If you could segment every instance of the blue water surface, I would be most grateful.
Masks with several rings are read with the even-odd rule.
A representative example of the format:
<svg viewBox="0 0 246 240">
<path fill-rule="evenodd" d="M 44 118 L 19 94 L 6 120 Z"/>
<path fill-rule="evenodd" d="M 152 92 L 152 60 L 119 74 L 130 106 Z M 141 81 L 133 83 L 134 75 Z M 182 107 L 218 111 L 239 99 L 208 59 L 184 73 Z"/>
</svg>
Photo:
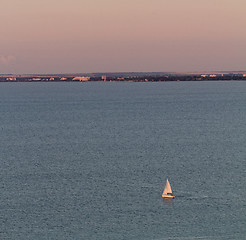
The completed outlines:
<svg viewBox="0 0 246 240">
<path fill-rule="evenodd" d="M 0 222 L 0 239 L 65 239 L 142 239 L 181 239 L 224 240 L 235 239 L 242 240 L 246 238 L 246 82 L 229 81 L 225 82 L 209 82 L 119 83 L 108 83 L 0 83 Z M 171 184 L 176 199 L 167 201 L 161 198 L 167 176 Z"/>
</svg>

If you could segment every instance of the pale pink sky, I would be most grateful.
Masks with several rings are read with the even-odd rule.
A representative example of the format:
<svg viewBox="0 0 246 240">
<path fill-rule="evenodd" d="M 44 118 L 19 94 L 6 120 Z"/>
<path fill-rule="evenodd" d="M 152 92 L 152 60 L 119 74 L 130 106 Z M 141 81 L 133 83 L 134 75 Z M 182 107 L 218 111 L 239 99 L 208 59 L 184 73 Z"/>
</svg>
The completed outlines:
<svg viewBox="0 0 246 240">
<path fill-rule="evenodd" d="M 246 70 L 246 0 L 98 0 L 1 0 L 0 7 L 0 73 L 68 73 L 93 72 L 142 71 L 201 71 Z"/>
</svg>

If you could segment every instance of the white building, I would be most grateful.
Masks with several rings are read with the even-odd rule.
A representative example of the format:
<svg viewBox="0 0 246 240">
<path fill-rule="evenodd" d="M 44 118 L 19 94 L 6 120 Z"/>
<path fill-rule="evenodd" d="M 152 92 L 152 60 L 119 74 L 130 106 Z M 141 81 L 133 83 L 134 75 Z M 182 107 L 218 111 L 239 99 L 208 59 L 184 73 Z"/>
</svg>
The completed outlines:
<svg viewBox="0 0 246 240">
<path fill-rule="evenodd" d="M 86 81 L 90 80 L 90 77 L 86 76 L 83 76 L 79 77 L 75 77 L 71 80 L 76 81 Z"/>
<path fill-rule="evenodd" d="M 8 81 L 16 81 L 16 78 L 14 77 L 9 77 L 5 79 Z"/>
</svg>

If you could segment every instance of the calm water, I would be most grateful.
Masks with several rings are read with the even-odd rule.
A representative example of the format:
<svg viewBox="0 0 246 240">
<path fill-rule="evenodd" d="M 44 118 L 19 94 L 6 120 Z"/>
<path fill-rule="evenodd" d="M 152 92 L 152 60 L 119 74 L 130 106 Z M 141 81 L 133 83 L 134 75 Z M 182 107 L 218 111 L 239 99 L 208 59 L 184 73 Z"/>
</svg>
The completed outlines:
<svg viewBox="0 0 246 240">
<path fill-rule="evenodd" d="M 204 239 L 213 240 L 246 239 L 246 82 L 177 82 L 169 83 L 0 83 L 0 188 L 0 239 L 119 239 L 175 239 Z M 162 200 L 161 195 L 168 176 L 176 198 L 170 201 Z"/>
</svg>

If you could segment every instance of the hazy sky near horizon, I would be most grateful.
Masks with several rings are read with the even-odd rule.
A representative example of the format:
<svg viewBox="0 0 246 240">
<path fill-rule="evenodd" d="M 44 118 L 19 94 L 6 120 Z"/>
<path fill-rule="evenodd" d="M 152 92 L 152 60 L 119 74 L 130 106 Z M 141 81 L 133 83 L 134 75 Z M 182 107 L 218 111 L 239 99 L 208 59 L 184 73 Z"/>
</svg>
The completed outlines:
<svg viewBox="0 0 246 240">
<path fill-rule="evenodd" d="M 0 73 L 64 73 L 97 72 L 142 71 L 197 71 L 246 70 L 246 0 L 99 0 L 0 0 Z"/>
</svg>

